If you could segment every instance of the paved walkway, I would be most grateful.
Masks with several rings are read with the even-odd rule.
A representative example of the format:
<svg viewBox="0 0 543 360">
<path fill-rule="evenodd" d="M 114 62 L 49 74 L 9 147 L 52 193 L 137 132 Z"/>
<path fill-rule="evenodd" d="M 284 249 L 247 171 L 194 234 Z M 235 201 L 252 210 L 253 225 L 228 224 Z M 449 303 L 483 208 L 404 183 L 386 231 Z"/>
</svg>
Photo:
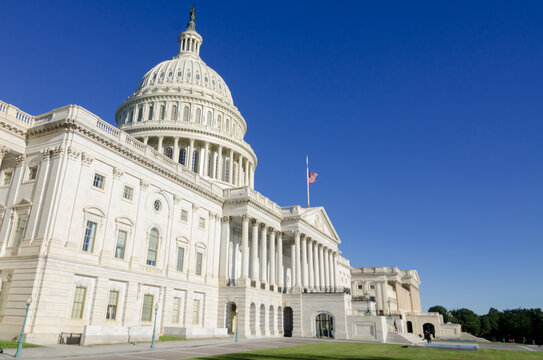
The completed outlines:
<svg viewBox="0 0 543 360">
<path fill-rule="evenodd" d="M 242 339 L 235 343 L 233 339 L 213 340 L 200 340 L 157 342 L 154 349 L 150 349 L 150 343 L 123 344 L 88 346 L 66 345 L 55 345 L 39 348 L 24 348 L 22 352 L 22 359 L 32 359 L 97 360 L 153 360 L 157 359 L 166 360 L 188 359 L 209 356 L 256 350 L 291 346 L 316 342 L 320 340 L 296 338 L 265 338 L 261 339 Z M 0 355 L 0 359 L 12 358 L 16 349 L 6 349 L 4 355 Z"/>
</svg>

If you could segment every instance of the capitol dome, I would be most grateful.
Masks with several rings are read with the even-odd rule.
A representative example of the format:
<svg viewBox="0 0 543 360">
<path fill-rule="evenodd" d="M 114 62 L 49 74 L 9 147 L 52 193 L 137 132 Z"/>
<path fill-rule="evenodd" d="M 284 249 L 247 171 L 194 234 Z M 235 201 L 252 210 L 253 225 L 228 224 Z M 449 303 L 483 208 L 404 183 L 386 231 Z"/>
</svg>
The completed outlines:
<svg viewBox="0 0 543 360">
<path fill-rule="evenodd" d="M 147 145 L 151 146 L 159 153 L 185 166 L 203 177 L 226 187 L 239 186 L 254 186 L 254 175 L 257 159 L 250 145 L 243 140 L 248 127 L 240 112 L 234 105 L 231 93 L 224 80 L 200 58 L 200 50 L 203 40 L 195 29 L 195 13 L 193 7 L 187 29 L 178 35 L 179 53 L 170 60 L 163 61 L 147 72 L 140 81 L 135 90 L 116 111 L 116 120 L 118 127 Z"/>
</svg>

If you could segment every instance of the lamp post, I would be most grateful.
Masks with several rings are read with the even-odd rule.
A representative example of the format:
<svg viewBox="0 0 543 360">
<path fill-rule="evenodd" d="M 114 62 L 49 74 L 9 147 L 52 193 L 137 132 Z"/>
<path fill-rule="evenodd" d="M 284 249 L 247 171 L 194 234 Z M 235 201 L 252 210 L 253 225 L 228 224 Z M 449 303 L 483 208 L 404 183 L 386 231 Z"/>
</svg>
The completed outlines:
<svg viewBox="0 0 543 360">
<path fill-rule="evenodd" d="M 370 296 L 369 291 L 368 293 L 366 290 L 365 295 L 367 306 L 366 315 L 369 316 L 371 315 L 370 304 Z"/>
<path fill-rule="evenodd" d="M 154 348 L 155 346 L 156 325 L 156 321 L 158 308 L 159 306 L 158 301 L 156 301 L 154 309 L 155 309 L 154 313 L 154 317 L 153 332 L 152 339 L 151 348 Z"/>
<path fill-rule="evenodd" d="M 236 318 L 236 322 L 235 337 L 235 342 L 238 342 L 238 325 L 239 321 L 238 314 L 237 310 L 235 314 Z"/>
<path fill-rule="evenodd" d="M 25 315 L 21 331 L 19 338 L 17 350 L 14 357 L 16 358 L 20 358 L 21 356 L 22 349 L 24 336 L 24 331 L 26 323 L 29 307 L 32 301 L 32 297 L 29 297 L 26 302 L 26 308 Z"/>
</svg>

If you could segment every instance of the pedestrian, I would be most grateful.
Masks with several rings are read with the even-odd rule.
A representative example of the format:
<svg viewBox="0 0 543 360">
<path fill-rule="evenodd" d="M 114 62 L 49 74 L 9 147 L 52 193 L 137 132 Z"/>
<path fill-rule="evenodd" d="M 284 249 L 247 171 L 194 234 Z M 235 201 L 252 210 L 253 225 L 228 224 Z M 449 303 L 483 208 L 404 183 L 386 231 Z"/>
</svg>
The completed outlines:
<svg viewBox="0 0 543 360">
<path fill-rule="evenodd" d="M 394 320 L 394 327 L 396 334 L 398 331 L 397 320 Z"/>
<path fill-rule="evenodd" d="M 426 329 L 424 333 L 425 339 L 426 339 L 428 344 L 431 343 L 431 333 L 427 330 Z"/>
</svg>

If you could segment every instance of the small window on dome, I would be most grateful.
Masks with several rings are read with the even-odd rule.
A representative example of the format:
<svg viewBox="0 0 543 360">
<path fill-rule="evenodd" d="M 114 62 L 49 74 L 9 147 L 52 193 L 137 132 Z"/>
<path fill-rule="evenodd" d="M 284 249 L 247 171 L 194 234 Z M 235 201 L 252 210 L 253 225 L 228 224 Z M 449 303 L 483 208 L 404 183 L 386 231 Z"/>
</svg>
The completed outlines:
<svg viewBox="0 0 543 360">
<path fill-rule="evenodd" d="M 157 75 L 158 74 L 154 74 L 153 76 L 153 80 L 155 80 Z"/>
<path fill-rule="evenodd" d="M 212 85 L 215 86 L 215 80 L 212 80 Z"/>
<path fill-rule="evenodd" d="M 160 76 L 162 78 L 164 78 L 164 72 L 162 72 Z"/>
<path fill-rule="evenodd" d="M 196 74 L 195 78 L 196 76 L 196 80 L 199 80 L 200 79 L 200 75 L 198 74 Z"/>
<path fill-rule="evenodd" d="M 170 77 L 174 76 L 173 75 L 173 73 L 171 70 L 168 75 Z"/>
<path fill-rule="evenodd" d="M 191 74 L 189 73 L 187 73 L 186 77 L 189 78 L 191 77 Z"/>
<path fill-rule="evenodd" d="M 208 77 L 205 77 L 204 80 L 207 84 L 208 81 Z"/>
<path fill-rule="evenodd" d="M 219 82 L 219 89 L 222 89 L 222 86 Z"/>
<path fill-rule="evenodd" d="M 177 74 L 178 77 L 182 77 L 182 73 L 180 70 Z"/>
</svg>

